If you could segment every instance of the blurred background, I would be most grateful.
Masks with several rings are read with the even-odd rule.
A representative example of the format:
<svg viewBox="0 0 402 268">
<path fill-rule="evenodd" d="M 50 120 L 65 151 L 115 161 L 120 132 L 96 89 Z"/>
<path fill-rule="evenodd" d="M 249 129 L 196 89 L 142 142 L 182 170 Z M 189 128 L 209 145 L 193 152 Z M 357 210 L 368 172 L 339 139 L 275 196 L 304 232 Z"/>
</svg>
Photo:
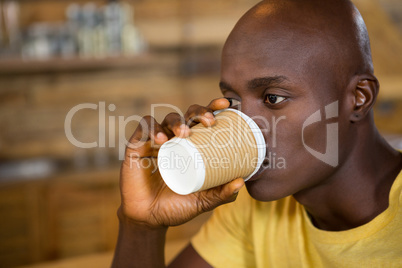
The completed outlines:
<svg viewBox="0 0 402 268">
<path fill-rule="evenodd" d="M 138 118 L 129 116 L 136 115 L 141 116 L 153 113 L 160 121 L 166 113 L 175 111 L 168 107 L 151 108 L 151 104 L 168 103 L 185 111 L 191 103 L 206 104 L 212 99 L 220 96 L 218 88 L 221 49 L 228 34 L 240 16 L 258 1 L 254 0 L 167 0 L 97 1 L 79 0 L 72 1 L 28 0 L 0 1 L 0 255 L 0 267 L 109 267 L 116 240 L 118 226 L 116 211 L 119 205 L 119 153 L 122 149 L 123 137 L 128 138 L 138 124 Z M 375 122 L 393 146 L 402 149 L 402 5 L 401 0 L 354 0 L 366 22 L 371 40 L 375 71 L 381 85 L 381 91 L 375 110 Z M 208 216 L 204 215 L 189 223 L 169 230 L 167 252 L 168 260 L 180 249 Z M 71 143 L 71 137 L 77 142 L 85 143 L 88 148 L 80 148 Z M 72 131 L 66 134 L 65 126 Z M 76 113 L 68 113 L 75 107 Z"/>
</svg>

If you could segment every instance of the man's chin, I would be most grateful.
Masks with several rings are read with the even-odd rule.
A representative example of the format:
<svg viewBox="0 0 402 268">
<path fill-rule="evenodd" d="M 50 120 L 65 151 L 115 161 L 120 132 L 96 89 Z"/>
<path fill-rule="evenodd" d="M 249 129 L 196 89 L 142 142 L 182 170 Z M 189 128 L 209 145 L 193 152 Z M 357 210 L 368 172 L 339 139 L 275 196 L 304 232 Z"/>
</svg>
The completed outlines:
<svg viewBox="0 0 402 268">
<path fill-rule="evenodd" d="M 262 179 L 264 178 L 257 178 L 259 179 L 251 180 L 250 180 L 244 183 L 248 192 L 251 197 L 258 201 L 266 202 L 278 200 L 287 196 L 281 191 L 275 190 L 273 185 L 267 180 Z"/>
</svg>

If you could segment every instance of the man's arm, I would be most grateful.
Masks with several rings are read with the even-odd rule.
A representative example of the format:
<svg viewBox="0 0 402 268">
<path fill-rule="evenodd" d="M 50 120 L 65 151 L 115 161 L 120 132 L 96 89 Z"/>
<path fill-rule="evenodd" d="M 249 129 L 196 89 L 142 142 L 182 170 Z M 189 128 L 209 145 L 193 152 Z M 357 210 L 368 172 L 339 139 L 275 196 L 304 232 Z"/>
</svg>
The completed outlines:
<svg viewBox="0 0 402 268">
<path fill-rule="evenodd" d="M 204 191 L 184 196 L 172 192 L 162 180 L 159 171 L 155 171 L 157 154 L 160 146 L 170 138 L 174 136 L 188 136 L 191 132 L 187 125 L 183 125 L 184 119 L 177 114 L 169 114 L 160 125 L 154 118 L 148 116 L 143 118 L 130 140 L 130 145 L 126 149 L 125 158 L 122 164 L 120 179 L 121 205 L 118 211 L 120 225 L 119 234 L 112 267 L 164 267 L 164 253 L 165 235 L 168 227 L 182 224 L 192 219 L 201 213 L 212 210 L 218 206 L 235 200 L 240 189 L 244 184 L 243 178 L 239 178 L 227 184 Z M 206 126 L 213 124 L 210 120 L 214 121 L 212 111 L 227 108 L 230 103 L 225 99 L 218 99 L 213 101 L 206 108 L 194 104 L 184 116 L 194 123 L 194 118 L 201 119 Z M 186 257 L 178 258 L 186 261 L 189 268 L 188 261 L 194 262 L 200 256 L 191 251 L 183 251 L 183 256 L 190 254 Z M 205 116 L 206 112 L 210 116 Z"/>
<path fill-rule="evenodd" d="M 112 267 L 165 267 L 164 258 L 164 252 L 165 238 L 167 227 L 164 227 L 152 229 L 137 225 L 124 218 L 124 216 L 119 215 L 120 224 L 119 225 L 119 232 L 118 239 L 115 251 L 115 255 L 113 260 Z"/>
<path fill-rule="evenodd" d="M 116 246 L 116 252 L 113 260 L 112 267 L 164 267 L 164 253 L 165 237 L 167 228 L 164 228 L 152 230 L 131 224 L 129 222 L 123 223 L 120 221 L 118 242 Z M 195 250 L 189 243 L 168 266 L 170 268 L 186 268 L 190 267 L 195 268 L 212 268 Z"/>
</svg>

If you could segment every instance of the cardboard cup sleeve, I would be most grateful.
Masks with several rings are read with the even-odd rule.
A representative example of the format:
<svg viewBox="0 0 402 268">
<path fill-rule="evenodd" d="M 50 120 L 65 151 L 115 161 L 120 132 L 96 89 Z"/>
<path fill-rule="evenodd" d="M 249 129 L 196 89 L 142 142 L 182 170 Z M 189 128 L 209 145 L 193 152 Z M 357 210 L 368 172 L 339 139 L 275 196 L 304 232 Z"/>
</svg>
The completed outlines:
<svg viewBox="0 0 402 268">
<path fill-rule="evenodd" d="M 206 127 L 200 124 L 193 127 L 191 135 L 186 139 L 175 137 L 162 145 L 158 154 L 158 169 L 164 181 L 171 190 L 179 194 L 184 195 L 212 188 L 229 182 L 237 178 L 241 177 L 247 180 L 251 177 L 260 169 L 266 154 L 266 144 L 262 132 L 256 123 L 249 117 L 240 111 L 233 109 L 226 109 L 215 112 L 216 123 L 211 127 Z"/>
</svg>

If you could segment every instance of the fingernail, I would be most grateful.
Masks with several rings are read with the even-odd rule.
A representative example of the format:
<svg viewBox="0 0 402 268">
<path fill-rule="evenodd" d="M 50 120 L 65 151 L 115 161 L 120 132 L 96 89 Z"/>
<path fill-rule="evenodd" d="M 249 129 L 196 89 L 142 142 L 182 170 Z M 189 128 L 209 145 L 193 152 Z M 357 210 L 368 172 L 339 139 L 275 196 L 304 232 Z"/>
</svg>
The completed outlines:
<svg viewBox="0 0 402 268">
<path fill-rule="evenodd" d="M 212 113 L 208 112 L 204 114 L 203 117 L 204 123 L 209 124 L 207 125 L 212 125 L 215 119 Z"/>
<path fill-rule="evenodd" d="M 158 132 L 156 136 L 157 139 L 165 139 L 165 136 L 162 132 Z"/>
<path fill-rule="evenodd" d="M 178 136 L 185 136 L 189 130 L 189 127 L 185 124 L 181 124 L 179 127 L 180 131 L 180 135 Z"/>
<path fill-rule="evenodd" d="M 210 112 L 206 112 L 204 115 L 204 117 L 208 117 L 206 118 L 211 119 L 213 120 L 214 118 L 213 114 Z"/>
<path fill-rule="evenodd" d="M 243 189 L 244 183 L 243 183 L 237 187 L 236 188 L 233 193 L 236 194 L 241 190 L 242 187 Z"/>
<path fill-rule="evenodd" d="M 236 194 L 240 191 L 242 187 L 235 189 L 233 193 Z"/>
</svg>

